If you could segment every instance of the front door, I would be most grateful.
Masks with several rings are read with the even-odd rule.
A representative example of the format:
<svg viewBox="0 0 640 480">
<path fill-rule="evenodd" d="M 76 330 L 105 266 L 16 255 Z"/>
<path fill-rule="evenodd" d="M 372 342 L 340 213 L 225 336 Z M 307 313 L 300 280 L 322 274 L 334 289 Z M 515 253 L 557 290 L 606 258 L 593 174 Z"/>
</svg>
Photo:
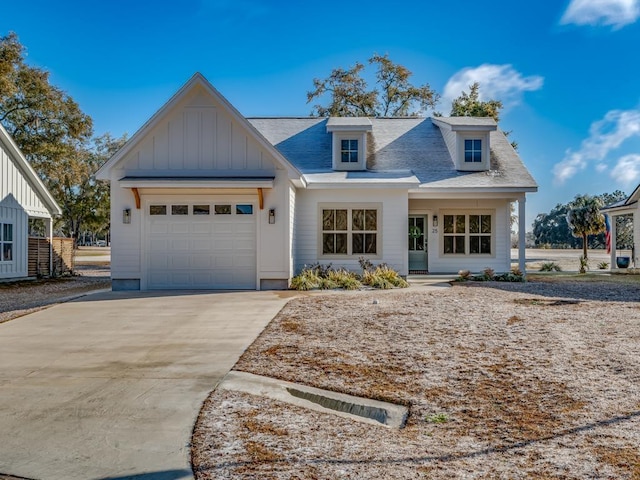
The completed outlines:
<svg viewBox="0 0 640 480">
<path fill-rule="evenodd" d="M 427 220 L 427 216 L 423 215 L 419 216 L 409 216 L 409 223 L 408 239 L 409 251 L 409 273 L 419 274 L 420 273 L 427 273 L 428 269 L 427 238 L 426 232 Z"/>
</svg>

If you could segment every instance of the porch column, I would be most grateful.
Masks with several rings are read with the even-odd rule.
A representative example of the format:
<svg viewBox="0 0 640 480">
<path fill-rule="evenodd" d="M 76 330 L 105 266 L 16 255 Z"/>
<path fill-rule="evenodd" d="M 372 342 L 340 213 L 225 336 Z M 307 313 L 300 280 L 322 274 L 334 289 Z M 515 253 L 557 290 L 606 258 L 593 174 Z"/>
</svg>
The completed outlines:
<svg viewBox="0 0 640 480">
<path fill-rule="evenodd" d="M 53 218 L 45 218 L 45 234 L 48 240 L 49 248 L 49 275 L 52 276 L 53 268 L 53 227 L 52 229 L 53 222 Z"/>
<path fill-rule="evenodd" d="M 610 230 L 610 240 L 611 244 L 610 253 L 610 270 L 617 269 L 616 258 L 617 254 L 616 249 L 617 240 L 616 239 L 617 234 L 616 225 L 616 218 L 614 214 L 609 214 Z"/>
<path fill-rule="evenodd" d="M 526 239 L 526 216 L 525 211 L 526 197 L 524 194 L 518 201 L 518 267 L 526 278 L 526 245 L 525 247 Z"/>
<path fill-rule="evenodd" d="M 640 247 L 640 242 L 638 238 L 638 233 L 640 230 L 637 223 L 638 219 L 636 214 L 638 210 L 637 209 L 632 212 L 633 238 L 632 236 L 633 241 L 632 245 L 633 259 L 632 258 L 634 268 L 638 268 L 637 262 L 638 252 L 637 248 Z"/>
</svg>

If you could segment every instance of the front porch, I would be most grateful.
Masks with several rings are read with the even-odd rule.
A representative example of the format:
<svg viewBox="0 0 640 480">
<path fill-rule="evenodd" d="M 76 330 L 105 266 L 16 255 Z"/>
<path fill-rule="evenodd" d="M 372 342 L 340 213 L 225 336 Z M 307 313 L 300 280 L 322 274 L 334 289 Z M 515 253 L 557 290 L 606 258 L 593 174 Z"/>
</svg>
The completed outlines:
<svg viewBox="0 0 640 480">
<path fill-rule="evenodd" d="M 625 200 L 613 204 L 603 208 L 599 211 L 609 216 L 611 255 L 611 272 L 625 270 L 629 267 L 638 268 L 640 264 L 635 246 L 640 244 L 640 225 L 638 221 L 638 200 L 640 197 L 640 186 L 638 186 L 632 194 Z M 623 249 L 622 252 L 618 249 L 618 231 L 616 219 L 624 215 L 631 215 L 633 226 L 633 241 L 630 249 Z M 624 267 L 622 261 L 618 267 L 618 259 L 621 257 L 628 257 L 629 261 L 628 265 Z"/>
</svg>

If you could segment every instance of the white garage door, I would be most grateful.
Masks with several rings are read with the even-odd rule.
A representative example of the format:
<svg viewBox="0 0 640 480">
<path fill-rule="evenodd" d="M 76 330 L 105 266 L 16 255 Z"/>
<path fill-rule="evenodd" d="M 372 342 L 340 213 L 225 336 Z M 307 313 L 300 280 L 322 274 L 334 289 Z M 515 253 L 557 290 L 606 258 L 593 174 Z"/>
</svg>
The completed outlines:
<svg viewBox="0 0 640 480">
<path fill-rule="evenodd" d="M 256 217 L 253 203 L 222 202 L 208 203 L 150 203 L 147 207 L 146 241 L 147 245 L 147 289 L 256 289 Z"/>
</svg>

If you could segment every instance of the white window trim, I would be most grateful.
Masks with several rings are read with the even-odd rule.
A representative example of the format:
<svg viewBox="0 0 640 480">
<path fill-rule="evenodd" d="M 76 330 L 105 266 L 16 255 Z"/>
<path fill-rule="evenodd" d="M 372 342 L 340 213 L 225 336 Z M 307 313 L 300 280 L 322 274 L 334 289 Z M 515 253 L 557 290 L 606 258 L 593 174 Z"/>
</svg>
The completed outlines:
<svg viewBox="0 0 640 480">
<path fill-rule="evenodd" d="M 485 171 L 490 169 L 490 153 L 489 134 L 484 132 L 456 132 L 457 140 L 456 144 L 457 148 L 456 157 L 457 170 L 464 171 Z M 481 140 L 482 144 L 481 154 L 482 162 L 465 162 L 465 140 Z"/>
<path fill-rule="evenodd" d="M 366 170 L 366 132 L 332 132 L 333 142 L 332 149 L 333 169 L 337 171 L 357 171 Z M 341 162 L 341 140 L 358 140 L 358 162 Z"/>
<path fill-rule="evenodd" d="M 0 263 L 6 265 L 14 263 L 16 260 L 15 250 L 16 244 L 16 231 L 14 222 L 10 221 L 6 221 L 0 220 Z M 5 242 L 3 237 L 3 233 L 4 225 L 12 225 L 12 240 Z M 11 260 L 4 260 L 3 258 L 4 244 L 9 242 L 12 246 L 11 252 L 12 256 Z"/>
<path fill-rule="evenodd" d="M 317 213 L 317 258 L 324 260 L 343 260 L 347 259 L 356 260 L 360 257 L 364 257 L 368 259 L 375 260 L 382 258 L 382 248 L 383 242 L 382 211 L 383 213 L 382 203 L 350 203 L 319 203 Z M 342 209 L 348 211 L 347 216 L 347 254 L 323 254 L 323 209 Z M 351 222 L 352 216 L 351 212 L 358 209 L 377 210 L 377 217 L 376 221 L 377 225 L 376 236 L 377 243 L 376 248 L 376 254 L 352 253 L 352 233 L 360 233 L 360 231 L 353 231 Z M 372 232 L 368 230 L 364 232 Z"/>
<path fill-rule="evenodd" d="M 468 258 L 472 259 L 481 258 L 496 258 L 496 210 L 492 209 L 484 209 L 482 210 L 441 210 L 439 213 L 441 225 L 439 236 L 440 248 L 439 246 L 440 255 L 444 258 Z M 469 216 L 475 215 L 491 215 L 491 254 L 470 254 L 470 236 L 473 236 L 469 232 Z M 444 238 L 451 234 L 445 234 L 444 229 L 444 215 L 463 215 L 466 217 L 465 228 L 465 253 L 445 253 L 444 248 Z"/>
</svg>

